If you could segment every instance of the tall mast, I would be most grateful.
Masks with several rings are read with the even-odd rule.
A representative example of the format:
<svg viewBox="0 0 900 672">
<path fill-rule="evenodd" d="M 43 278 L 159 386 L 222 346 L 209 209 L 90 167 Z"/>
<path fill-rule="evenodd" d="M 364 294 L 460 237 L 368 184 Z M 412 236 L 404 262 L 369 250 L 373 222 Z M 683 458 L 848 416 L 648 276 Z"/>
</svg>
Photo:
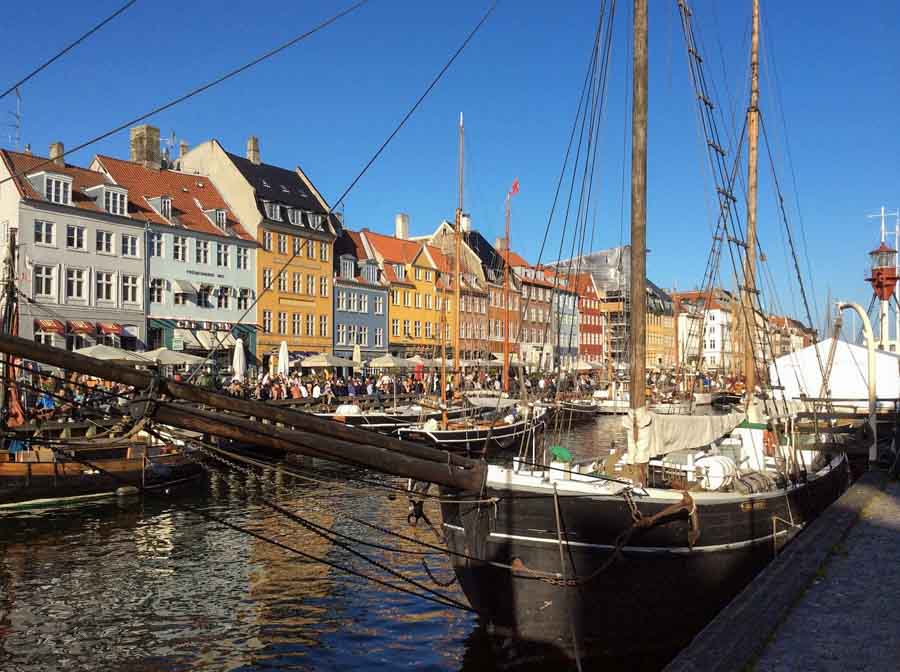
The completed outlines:
<svg viewBox="0 0 900 672">
<path fill-rule="evenodd" d="M 510 245 L 510 224 L 511 194 L 508 192 L 506 200 L 505 223 L 505 239 L 506 261 L 504 265 L 504 290 L 505 322 L 503 352 L 503 370 L 502 374 L 503 386 L 503 390 L 509 392 L 509 368 L 510 364 L 509 337 L 509 333 L 511 328 L 510 321 L 510 294 L 509 271 Z"/>
<path fill-rule="evenodd" d="M 630 284 L 631 320 L 631 342 L 630 407 L 635 410 L 643 407 L 645 403 L 646 361 L 645 321 L 646 309 L 646 214 L 647 126 L 648 92 L 648 29 L 647 0 L 634 0 L 632 124 L 631 212 Z"/>
<path fill-rule="evenodd" d="M 748 144 L 748 192 L 747 215 L 747 252 L 745 274 L 745 296 L 744 313 L 746 324 L 746 345 L 744 355 L 744 364 L 747 398 L 752 399 L 756 384 L 756 374 L 754 354 L 754 339 L 757 325 L 755 293 L 757 210 L 758 184 L 759 84 L 759 0 L 753 0 L 751 50 L 750 66 L 751 70 L 751 88 L 750 103 L 747 114 Z"/>
<path fill-rule="evenodd" d="M 454 275 L 455 293 L 455 327 L 453 335 L 454 343 L 454 358 L 455 380 L 457 390 L 461 388 L 461 368 L 460 335 L 461 323 L 460 319 L 461 285 L 460 279 L 461 229 L 463 206 L 464 168 L 464 126 L 463 113 L 461 112 L 459 117 L 458 138 L 458 203 L 455 215 L 455 271 Z"/>
</svg>

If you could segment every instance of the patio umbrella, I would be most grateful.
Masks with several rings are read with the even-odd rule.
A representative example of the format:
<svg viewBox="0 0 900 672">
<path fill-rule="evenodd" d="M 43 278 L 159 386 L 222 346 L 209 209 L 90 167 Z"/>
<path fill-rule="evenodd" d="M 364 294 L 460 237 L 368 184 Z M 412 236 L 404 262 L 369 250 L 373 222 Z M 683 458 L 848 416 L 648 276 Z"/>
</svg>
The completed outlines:
<svg viewBox="0 0 900 672">
<path fill-rule="evenodd" d="M 305 368 L 324 368 L 347 367 L 352 367 L 356 364 L 354 361 L 339 357 L 329 353 L 324 353 L 311 356 L 302 360 L 300 365 Z"/>
<path fill-rule="evenodd" d="M 417 362 L 387 354 L 370 361 L 369 365 L 371 368 L 382 369 L 403 369 L 414 368 Z"/>
<path fill-rule="evenodd" d="M 235 342 L 232 364 L 233 378 L 241 382 L 244 381 L 246 373 L 246 354 L 245 354 L 243 341 L 241 338 L 237 338 Z"/>
<path fill-rule="evenodd" d="M 353 367 L 354 371 L 361 370 L 363 365 L 361 350 L 360 346 L 358 345 L 354 345 L 353 354 L 353 359 L 354 365 Z"/>
<path fill-rule="evenodd" d="M 201 364 L 205 361 L 204 357 L 192 355 L 185 352 L 179 352 L 170 350 L 164 347 L 161 347 L 154 350 L 142 353 L 148 362 L 164 366 L 189 365 L 196 365 Z"/>
<path fill-rule="evenodd" d="M 409 361 L 427 368 L 438 366 L 436 360 L 423 358 L 419 354 L 409 358 Z"/>
<path fill-rule="evenodd" d="M 276 373 L 282 376 L 288 376 L 290 367 L 288 346 L 287 342 L 283 340 L 281 343 L 278 354 L 277 368 Z"/>
<path fill-rule="evenodd" d="M 106 361 L 131 362 L 149 364 L 153 362 L 147 358 L 146 353 L 140 353 L 124 350 L 103 344 L 97 344 L 92 346 L 79 349 L 75 351 L 78 354 L 89 356 L 98 359 Z"/>
</svg>

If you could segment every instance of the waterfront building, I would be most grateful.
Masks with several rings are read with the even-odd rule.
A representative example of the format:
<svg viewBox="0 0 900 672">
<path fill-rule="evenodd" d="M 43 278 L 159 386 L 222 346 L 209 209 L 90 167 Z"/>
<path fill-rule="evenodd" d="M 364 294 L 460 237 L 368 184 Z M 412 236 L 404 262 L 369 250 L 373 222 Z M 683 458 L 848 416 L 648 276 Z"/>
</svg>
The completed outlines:
<svg viewBox="0 0 900 672">
<path fill-rule="evenodd" d="M 711 290 L 674 292 L 672 296 L 674 309 L 677 316 L 677 360 L 680 365 L 705 370 L 717 370 L 725 373 L 741 371 L 743 367 L 741 355 L 741 332 L 737 329 L 740 306 L 735 296 L 727 290 L 716 287 Z"/>
<path fill-rule="evenodd" d="M 334 243 L 334 338 L 333 353 L 338 356 L 353 360 L 354 352 L 358 346 L 361 359 L 368 360 L 388 354 L 388 284 L 377 260 L 368 253 L 360 233 L 344 229 Z"/>
<path fill-rule="evenodd" d="M 261 329 L 257 339 L 257 355 L 265 367 L 273 362 L 282 341 L 287 341 L 292 359 L 331 351 L 333 346 L 332 316 L 333 310 L 333 244 L 342 227 L 338 217 L 330 212 L 328 204 L 300 167 L 290 170 L 262 162 L 258 137 L 250 136 L 245 157 L 225 151 L 217 140 L 209 140 L 185 152 L 178 161 L 182 171 L 207 175 L 221 193 L 240 223 L 258 243 L 256 263 L 257 319 Z"/>
<path fill-rule="evenodd" d="M 455 322 L 453 289 L 450 280 L 450 268 L 446 258 L 439 249 L 421 242 L 376 233 L 364 228 L 360 234 L 368 256 L 377 261 L 389 285 L 388 319 L 389 325 L 388 346 L 391 353 L 403 357 L 418 355 L 428 358 L 441 356 L 441 330 L 449 356 Z"/>
<path fill-rule="evenodd" d="M 521 310 L 515 311 L 521 315 L 521 337 L 517 345 L 522 361 L 529 366 L 542 370 L 552 369 L 555 364 L 554 353 L 555 333 L 551 324 L 553 320 L 553 283 L 547 279 L 544 268 L 535 268 L 514 251 L 503 249 L 502 242 L 498 239 L 499 253 L 515 275 L 520 291 Z"/>
<path fill-rule="evenodd" d="M 797 352 L 813 344 L 817 339 L 816 330 L 808 327 L 798 320 L 787 316 L 769 315 L 768 320 L 771 346 L 773 359 L 783 355 Z"/>
<path fill-rule="evenodd" d="M 255 297 L 255 242 L 239 223 L 221 195 L 207 177 L 170 169 L 160 156 L 158 135 L 152 127 L 133 128 L 130 161 L 100 155 L 93 160 L 92 168 L 105 174 L 118 186 L 126 190 L 130 217 L 144 226 L 146 238 L 144 254 L 148 261 L 148 348 L 164 347 L 205 355 L 214 350 L 216 362 L 226 366 L 230 364 L 236 339 L 240 338 L 251 359 L 255 352 L 257 329 L 251 305 Z"/>
<path fill-rule="evenodd" d="M 577 273 L 573 279 L 574 289 L 578 292 L 579 331 L 580 338 L 578 358 L 591 362 L 602 362 L 604 357 L 604 315 L 601 310 L 600 292 L 591 273 Z"/>
<path fill-rule="evenodd" d="M 17 243 L 16 282 L 20 295 L 19 336 L 70 350 L 101 343 L 133 350 L 143 350 L 146 345 L 145 281 L 148 276 L 143 223 L 129 212 L 129 192 L 102 173 L 71 165 L 64 161 L 63 143 L 52 143 L 49 158 L 0 149 L 0 219 L 5 244 L 7 236 L 14 235 Z"/>
<path fill-rule="evenodd" d="M 552 284 L 551 303 L 551 320 L 550 331 L 554 362 L 565 370 L 576 363 L 579 355 L 580 335 L 579 313 L 577 305 L 578 301 L 578 296 L 573 279 L 574 274 L 568 269 L 557 272 L 553 268 L 537 267 Z"/>
</svg>

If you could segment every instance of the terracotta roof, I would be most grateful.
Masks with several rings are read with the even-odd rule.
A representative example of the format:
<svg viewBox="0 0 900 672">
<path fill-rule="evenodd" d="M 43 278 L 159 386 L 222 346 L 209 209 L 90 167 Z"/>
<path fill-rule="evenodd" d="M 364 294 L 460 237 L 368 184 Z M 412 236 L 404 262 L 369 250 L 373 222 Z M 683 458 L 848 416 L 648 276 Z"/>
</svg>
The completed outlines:
<svg viewBox="0 0 900 672">
<path fill-rule="evenodd" d="M 513 267 L 522 267 L 531 268 L 530 264 L 522 257 L 513 251 L 509 250 L 499 250 L 499 255 Z"/>
<path fill-rule="evenodd" d="M 103 173 L 67 164 L 60 166 L 51 162 L 45 157 L 5 150 L 0 150 L 0 154 L 16 185 L 21 196 L 27 198 L 37 200 L 46 200 L 44 195 L 36 191 L 25 176 L 43 171 L 51 173 L 66 175 L 72 178 L 72 206 L 98 212 L 105 212 L 102 204 L 98 205 L 94 197 L 83 192 L 85 188 L 105 184 L 113 184 Z"/>
<path fill-rule="evenodd" d="M 172 200 L 172 213 L 179 224 L 190 230 L 221 236 L 227 235 L 214 224 L 203 211 L 225 209 L 229 229 L 238 239 L 253 240 L 240 224 L 210 180 L 206 177 L 172 170 L 158 170 L 146 167 L 139 163 L 98 155 L 96 159 L 109 174 L 115 182 L 128 190 L 129 215 L 136 219 L 164 225 L 174 225 L 154 210 L 147 199 L 168 195 Z"/>
</svg>

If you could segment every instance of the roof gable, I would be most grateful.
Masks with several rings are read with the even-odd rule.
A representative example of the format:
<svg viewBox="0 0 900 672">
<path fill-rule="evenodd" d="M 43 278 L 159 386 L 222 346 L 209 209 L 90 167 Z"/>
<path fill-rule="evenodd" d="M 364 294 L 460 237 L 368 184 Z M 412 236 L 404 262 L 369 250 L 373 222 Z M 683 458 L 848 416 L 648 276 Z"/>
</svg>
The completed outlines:
<svg viewBox="0 0 900 672">
<path fill-rule="evenodd" d="M 101 172 L 68 164 L 59 165 L 44 157 L 7 150 L 0 150 L 0 154 L 21 196 L 28 199 L 46 201 L 45 196 L 36 190 L 26 176 L 32 174 L 43 172 L 68 176 L 72 179 L 72 206 L 96 212 L 105 212 L 104 207 L 96 202 L 95 197 L 85 193 L 88 188 L 114 183 Z"/>
</svg>

